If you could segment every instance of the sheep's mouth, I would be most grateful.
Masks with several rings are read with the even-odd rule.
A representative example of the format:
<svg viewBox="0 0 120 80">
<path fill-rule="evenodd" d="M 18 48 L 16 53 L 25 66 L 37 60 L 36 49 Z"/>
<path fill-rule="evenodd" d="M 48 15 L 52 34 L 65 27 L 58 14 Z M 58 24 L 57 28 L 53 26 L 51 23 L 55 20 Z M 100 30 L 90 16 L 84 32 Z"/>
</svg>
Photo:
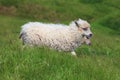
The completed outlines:
<svg viewBox="0 0 120 80">
<path fill-rule="evenodd" d="M 90 39 L 90 37 L 88 36 L 85 37 L 88 39 Z"/>
<path fill-rule="evenodd" d="M 82 35 L 82 37 L 86 37 L 86 39 L 90 39 L 92 37 L 88 35 Z"/>
<path fill-rule="evenodd" d="M 90 36 L 84 35 L 82 35 L 83 38 L 90 39 Z"/>
<path fill-rule="evenodd" d="M 86 44 L 90 46 L 91 44 L 90 37 L 85 35 L 83 35 L 84 40 L 85 44 Z"/>
</svg>

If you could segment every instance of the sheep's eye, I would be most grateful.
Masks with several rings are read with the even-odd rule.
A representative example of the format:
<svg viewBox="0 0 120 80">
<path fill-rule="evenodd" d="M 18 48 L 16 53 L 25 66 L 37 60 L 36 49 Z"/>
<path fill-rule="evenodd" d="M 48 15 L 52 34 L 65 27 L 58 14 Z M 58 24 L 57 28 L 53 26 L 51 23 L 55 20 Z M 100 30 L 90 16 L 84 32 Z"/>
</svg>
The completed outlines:
<svg viewBox="0 0 120 80">
<path fill-rule="evenodd" d="M 85 31 L 87 31 L 89 29 L 87 28 L 81 28 Z"/>
</svg>

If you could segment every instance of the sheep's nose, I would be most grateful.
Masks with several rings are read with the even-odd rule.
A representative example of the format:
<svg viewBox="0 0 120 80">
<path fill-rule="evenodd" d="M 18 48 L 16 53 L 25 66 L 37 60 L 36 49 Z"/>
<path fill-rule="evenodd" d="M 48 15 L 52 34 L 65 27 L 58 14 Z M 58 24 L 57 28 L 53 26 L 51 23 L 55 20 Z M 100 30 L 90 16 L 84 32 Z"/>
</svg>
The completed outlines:
<svg viewBox="0 0 120 80">
<path fill-rule="evenodd" d="M 90 34 L 89 37 L 92 37 L 92 34 Z"/>
</svg>

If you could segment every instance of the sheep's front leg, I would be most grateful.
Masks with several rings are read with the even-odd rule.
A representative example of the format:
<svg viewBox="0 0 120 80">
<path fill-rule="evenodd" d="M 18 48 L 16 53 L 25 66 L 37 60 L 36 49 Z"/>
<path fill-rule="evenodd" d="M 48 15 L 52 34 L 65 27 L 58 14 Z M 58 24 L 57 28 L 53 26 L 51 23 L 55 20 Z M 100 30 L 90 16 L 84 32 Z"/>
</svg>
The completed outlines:
<svg viewBox="0 0 120 80">
<path fill-rule="evenodd" d="M 76 56 L 76 55 L 75 51 L 73 51 L 70 53 L 74 56 Z"/>
</svg>

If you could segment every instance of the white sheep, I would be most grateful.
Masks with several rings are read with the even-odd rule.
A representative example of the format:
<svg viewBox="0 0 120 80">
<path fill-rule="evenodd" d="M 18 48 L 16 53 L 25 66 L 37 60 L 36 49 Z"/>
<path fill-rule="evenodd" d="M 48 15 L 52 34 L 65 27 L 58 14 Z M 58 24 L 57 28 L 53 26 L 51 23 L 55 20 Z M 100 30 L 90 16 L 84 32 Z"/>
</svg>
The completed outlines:
<svg viewBox="0 0 120 80">
<path fill-rule="evenodd" d="M 50 48 L 55 49 L 59 51 L 67 51 L 71 52 L 72 55 L 76 55 L 75 51 L 73 50 L 78 47 L 83 43 L 85 42 L 86 44 L 90 44 L 90 37 L 92 36 L 92 32 L 90 30 L 90 25 L 87 21 L 80 19 L 72 22 L 71 22 L 69 26 L 61 24 L 49 24 L 38 22 L 30 22 L 22 26 L 22 29 L 20 33 L 20 38 L 23 42 L 23 44 L 26 44 L 32 46 L 46 46 Z"/>
</svg>

